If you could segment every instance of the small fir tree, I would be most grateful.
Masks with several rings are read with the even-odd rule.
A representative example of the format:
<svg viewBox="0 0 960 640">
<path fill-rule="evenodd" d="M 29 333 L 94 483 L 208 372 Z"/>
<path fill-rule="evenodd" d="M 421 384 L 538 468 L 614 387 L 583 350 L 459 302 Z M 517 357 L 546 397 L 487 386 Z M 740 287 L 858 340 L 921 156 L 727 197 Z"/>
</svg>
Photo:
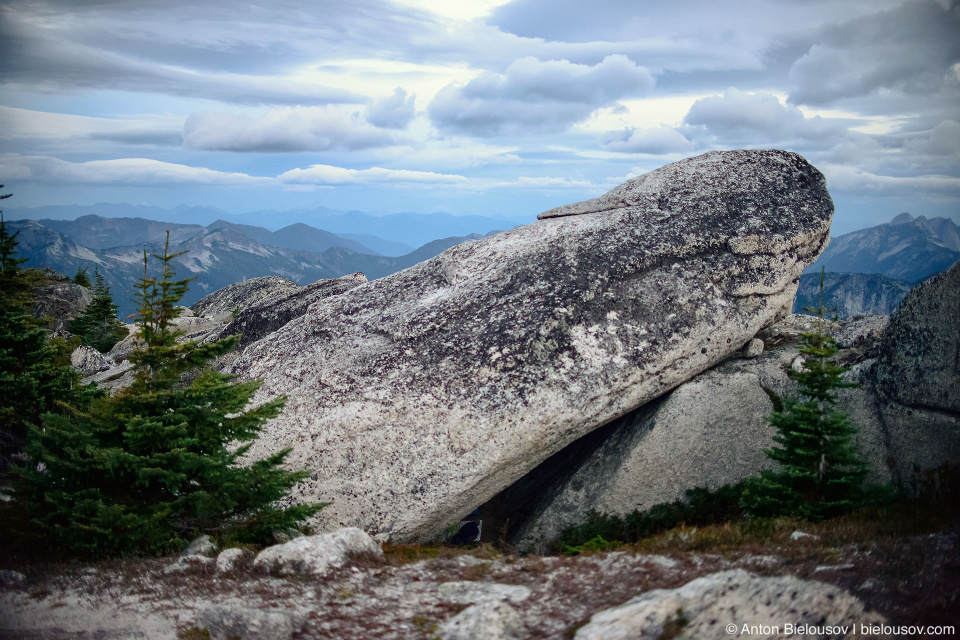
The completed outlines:
<svg viewBox="0 0 960 640">
<path fill-rule="evenodd" d="M 92 347 L 101 352 L 109 351 L 116 343 L 127 337 L 128 333 L 126 329 L 116 316 L 117 307 L 113 302 L 109 287 L 102 275 L 95 269 L 95 282 L 92 301 L 86 306 L 80 316 L 73 320 L 68 327 L 70 331 L 82 337 L 82 344 Z"/>
<path fill-rule="evenodd" d="M 281 466 L 289 449 L 244 467 L 237 464 L 267 420 L 276 416 L 284 406 L 284 397 L 245 411 L 260 381 L 232 382 L 224 375 L 206 368 L 186 383 L 183 375 L 235 346 L 238 335 L 214 343 L 178 342 L 173 321 L 179 313 L 177 305 L 190 280 L 174 280 L 173 259 L 168 243 L 163 255 L 153 255 L 162 262 L 160 278 L 147 277 L 147 255 L 144 253 L 145 274 L 137 286 L 138 327 L 145 346 L 131 356 L 136 375 L 133 385 L 95 403 L 91 410 L 67 416 L 46 416 L 43 429 L 32 429 L 27 450 L 32 464 L 23 472 L 22 500 L 42 534 L 74 552 L 89 555 L 162 552 L 179 547 L 195 533 L 229 533 L 245 541 L 265 541 L 273 531 L 297 526 L 324 506 L 319 504 L 282 508 L 276 505 L 306 473 L 285 471 Z"/>
<path fill-rule="evenodd" d="M 5 476 L 10 471 L 13 458 L 23 453 L 27 431 L 30 425 L 40 425 L 42 413 L 65 411 L 65 403 L 84 408 L 97 393 L 94 387 L 79 387 L 80 376 L 74 369 L 60 361 L 57 349 L 48 343 L 46 332 L 39 322 L 30 312 L 34 297 L 32 286 L 37 280 L 19 267 L 27 260 L 16 257 L 17 234 L 10 235 L 0 211 L 0 476 Z"/>
<path fill-rule="evenodd" d="M 785 399 L 783 410 L 775 412 L 767 419 L 778 430 L 773 439 L 776 445 L 764 453 L 780 464 L 780 471 L 763 470 L 760 478 L 748 483 L 741 504 L 747 515 L 764 517 L 794 515 L 817 521 L 858 507 L 863 498 L 862 485 L 869 467 L 857 453 L 853 438 L 859 432 L 845 413 L 832 409 L 837 399 L 834 390 L 858 386 L 842 380 L 842 374 L 848 369 L 834 364 L 829 359 L 839 351 L 836 341 L 822 332 L 823 314 L 830 311 L 823 306 L 823 273 L 819 307 L 804 309 L 818 316 L 817 331 L 803 334 L 804 345 L 800 350 L 806 357 L 801 371 L 791 371 L 790 376 L 797 381 L 802 400 Z"/>
<path fill-rule="evenodd" d="M 87 273 L 89 267 L 79 268 L 78 269 L 72 281 L 76 284 L 86 287 L 91 287 L 92 285 Z"/>
</svg>

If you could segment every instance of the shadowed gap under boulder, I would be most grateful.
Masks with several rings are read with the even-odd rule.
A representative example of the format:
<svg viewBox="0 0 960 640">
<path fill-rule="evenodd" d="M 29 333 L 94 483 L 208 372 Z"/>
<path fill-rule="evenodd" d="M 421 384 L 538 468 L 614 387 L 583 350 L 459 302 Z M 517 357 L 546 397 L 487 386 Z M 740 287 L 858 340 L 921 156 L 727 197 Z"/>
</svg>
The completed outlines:
<svg viewBox="0 0 960 640">
<path fill-rule="evenodd" d="M 520 531 L 539 510 L 540 506 L 549 502 L 558 489 L 564 486 L 567 480 L 583 466 L 598 449 L 613 438 L 620 439 L 622 432 L 642 425 L 646 416 L 655 413 L 664 399 L 669 396 L 669 392 L 658 398 L 645 404 L 579 438 L 545 460 L 524 476 L 479 507 L 479 517 L 483 522 L 480 542 L 508 541 L 513 542 Z"/>
</svg>

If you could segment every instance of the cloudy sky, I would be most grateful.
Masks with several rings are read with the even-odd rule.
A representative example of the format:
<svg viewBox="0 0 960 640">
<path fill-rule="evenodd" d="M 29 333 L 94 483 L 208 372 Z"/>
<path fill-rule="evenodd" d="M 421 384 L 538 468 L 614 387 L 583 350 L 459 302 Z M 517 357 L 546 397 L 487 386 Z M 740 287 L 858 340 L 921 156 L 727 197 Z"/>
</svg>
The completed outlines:
<svg viewBox="0 0 960 640">
<path fill-rule="evenodd" d="M 957 0 L 649 0 L 315 0 L 239 1 L 229 0 L 8 0 L 0 5 L 0 182 L 16 195 L 5 207 L 123 202 L 164 206 L 207 204 L 232 212 L 327 207 L 375 212 L 436 211 L 529 219 L 542 210 L 599 195 L 624 180 L 667 163 L 712 149 L 781 148 L 799 152 L 824 172 L 837 207 L 834 234 L 887 221 L 901 211 L 960 219 L 960 9 Z"/>
</svg>

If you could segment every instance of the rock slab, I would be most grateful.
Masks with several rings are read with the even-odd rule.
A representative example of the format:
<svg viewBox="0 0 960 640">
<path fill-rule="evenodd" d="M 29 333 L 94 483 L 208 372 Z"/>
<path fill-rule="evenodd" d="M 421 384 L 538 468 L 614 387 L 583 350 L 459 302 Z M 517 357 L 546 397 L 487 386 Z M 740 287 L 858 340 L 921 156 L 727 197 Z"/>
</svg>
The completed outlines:
<svg viewBox="0 0 960 640">
<path fill-rule="evenodd" d="M 789 576 L 763 578 L 740 569 L 734 569 L 696 579 L 677 589 L 661 589 L 647 592 L 620 606 L 596 614 L 574 636 L 576 640 L 653 640 L 664 637 L 703 640 L 719 640 L 732 637 L 745 637 L 770 640 L 798 635 L 807 638 L 860 637 L 860 626 L 886 623 L 882 616 L 865 611 L 861 602 L 847 592 L 830 585 Z M 804 629 L 798 633 L 789 633 L 784 629 L 787 623 Z M 827 628 L 845 627 L 847 632 L 820 633 Z"/>
<path fill-rule="evenodd" d="M 232 367 L 241 378 L 263 378 L 255 402 L 287 394 L 286 411 L 267 427 L 249 454 L 256 459 L 290 446 L 289 466 L 312 472 L 294 491 L 297 500 L 333 502 L 313 522 L 324 529 L 355 525 L 397 541 L 431 538 L 574 440 L 650 401 L 740 349 L 762 328 L 788 313 L 802 268 L 815 259 L 827 241 L 833 207 L 822 175 L 798 155 L 779 151 L 714 152 L 675 163 L 625 183 L 597 200 L 549 212 L 538 222 L 451 249 L 412 268 L 315 302 L 306 313 L 248 347 Z"/>
</svg>

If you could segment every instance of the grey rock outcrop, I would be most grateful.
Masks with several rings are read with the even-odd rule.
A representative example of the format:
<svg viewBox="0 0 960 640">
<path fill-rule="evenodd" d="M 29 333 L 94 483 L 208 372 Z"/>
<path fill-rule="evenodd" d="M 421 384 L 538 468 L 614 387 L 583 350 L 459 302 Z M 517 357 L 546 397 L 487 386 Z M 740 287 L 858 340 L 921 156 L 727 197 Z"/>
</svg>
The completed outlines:
<svg viewBox="0 0 960 640">
<path fill-rule="evenodd" d="M 229 321 L 232 317 L 232 313 L 236 310 L 241 310 L 283 297 L 300 289 L 300 285 L 293 281 L 279 276 L 262 276 L 233 284 L 209 294 L 190 307 L 196 316 L 206 316 Z"/>
<path fill-rule="evenodd" d="M 944 465 L 960 466 L 960 330 L 956 321 L 960 316 L 960 262 L 948 270 L 926 281 L 911 291 L 892 316 L 881 341 L 875 371 L 877 391 L 880 397 L 879 408 L 888 437 L 891 458 L 896 461 L 900 480 L 919 491 L 933 489 L 926 483 L 940 483 L 934 471 Z"/>
<path fill-rule="evenodd" d="M 777 151 L 712 152 L 670 165 L 623 184 L 598 200 L 547 212 L 539 222 L 453 248 L 412 268 L 315 303 L 306 314 L 247 348 L 232 369 L 243 378 L 264 378 L 255 400 L 289 394 L 284 414 L 270 423 L 250 453 L 255 458 L 292 446 L 288 464 L 312 473 L 293 493 L 301 501 L 333 501 L 314 521 L 323 528 L 354 524 L 396 540 L 430 538 L 569 443 L 666 392 L 738 350 L 761 329 L 789 311 L 800 272 L 824 248 L 833 209 L 822 175 L 798 155 Z"/>
<path fill-rule="evenodd" d="M 860 625 L 875 625 L 887 622 L 882 616 L 866 611 L 859 600 L 842 589 L 815 581 L 807 581 L 791 576 L 763 578 L 738 568 L 696 579 L 677 589 L 661 589 L 647 592 L 620 606 L 596 614 L 573 636 L 577 640 L 653 640 L 666 636 L 665 626 L 673 624 L 670 637 L 701 640 L 719 640 L 732 637 L 767 639 L 790 637 L 795 633 L 785 631 L 785 624 L 803 627 L 802 636 L 811 638 L 862 637 Z M 846 631 L 820 629 L 826 627 L 845 627 Z"/>
<path fill-rule="evenodd" d="M 64 281 L 59 278 L 44 286 L 33 289 L 36 296 L 31 311 L 36 318 L 46 318 L 51 320 L 48 330 L 54 335 L 65 335 L 68 331 L 69 323 L 80 315 L 85 307 L 92 301 L 92 293 L 90 289 L 74 283 L 68 279 Z"/>
<path fill-rule="evenodd" d="M 260 552 L 254 560 L 253 566 L 262 571 L 276 571 L 282 574 L 297 573 L 323 574 L 334 568 L 342 566 L 347 563 L 351 555 L 367 553 L 378 555 L 383 555 L 380 546 L 366 533 L 356 528 L 346 528 L 330 533 L 300 537 L 286 543 L 269 547 Z"/>
<path fill-rule="evenodd" d="M 292 320 L 305 314 L 311 304 L 330 296 L 339 295 L 368 281 L 363 273 L 354 273 L 334 279 L 324 279 L 304 287 L 278 289 L 275 295 L 267 297 L 251 304 L 239 312 L 235 318 L 215 334 L 216 337 L 241 334 L 241 345 L 246 345 L 260 339 L 277 330 Z"/>
<path fill-rule="evenodd" d="M 924 282 L 910 293 L 892 315 L 881 344 L 877 367 L 877 379 L 879 391 L 885 397 L 902 405 L 960 414 L 960 313 L 960 261 L 951 268 Z"/>
<path fill-rule="evenodd" d="M 92 347 L 81 345 L 74 350 L 71 354 L 71 366 L 78 371 L 83 376 L 89 376 L 111 368 L 108 360 L 98 351 Z"/>
</svg>

